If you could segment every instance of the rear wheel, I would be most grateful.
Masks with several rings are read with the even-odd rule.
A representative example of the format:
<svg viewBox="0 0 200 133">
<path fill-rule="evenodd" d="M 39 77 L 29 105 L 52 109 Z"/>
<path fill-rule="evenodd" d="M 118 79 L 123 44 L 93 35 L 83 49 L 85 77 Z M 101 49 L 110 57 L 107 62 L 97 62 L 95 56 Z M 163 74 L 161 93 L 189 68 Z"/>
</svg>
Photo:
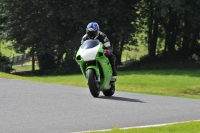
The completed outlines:
<svg viewBox="0 0 200 133">
<path fill-rule="evenodd" d="M 88 85 L 91 93 L 93 97 L 98 97 L 100 93 L 100 84 L 97 80 L 97 77 L 93 69 L 89 69 L 87 70 L 88 78 Z"/>
<path fill-rule="evenodd" d="M 106 96 L 112 96 L 115 92 L 115 83 L 112 83 L 110 89 L 105 91 L 103 91 L 103 94 Z"/>
</svg>

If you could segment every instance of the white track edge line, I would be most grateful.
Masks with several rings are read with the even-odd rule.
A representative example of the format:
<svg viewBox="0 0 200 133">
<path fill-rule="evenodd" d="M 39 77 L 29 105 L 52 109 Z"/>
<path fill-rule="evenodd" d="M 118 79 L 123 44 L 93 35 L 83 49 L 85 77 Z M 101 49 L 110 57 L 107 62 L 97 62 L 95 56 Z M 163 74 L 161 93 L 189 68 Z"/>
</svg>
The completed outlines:
<svg viewBox="0 0 200 133">
<path fill-rule="evenodd" d="M 165 126 L 170 125 L 183 123 L 192 122 L 200 122 L 200 120 L 192 120 L 190 121 L 177 122 L 169 123 L 159 124 L 151 125 L 139 126 L 129 127 L 119 128 L 120 130 L 124 130 L 137 128 L 141 128 L 156 127 Z M 87 131 L 73 132 L 70 133 L 82 133 L 97 132 L 101 132 L 110 131 L 113 129 L 104 129 L 102 130 L 95 130 Z"/>
</svg>

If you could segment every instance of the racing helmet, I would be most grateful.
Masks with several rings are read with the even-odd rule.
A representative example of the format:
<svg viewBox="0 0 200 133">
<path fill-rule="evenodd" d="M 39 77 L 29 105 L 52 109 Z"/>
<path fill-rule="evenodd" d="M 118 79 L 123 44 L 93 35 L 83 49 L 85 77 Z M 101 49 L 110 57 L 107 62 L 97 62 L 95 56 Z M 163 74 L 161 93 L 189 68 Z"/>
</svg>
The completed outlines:
<svg viewBox="0 0 200 133">
<path fill-rule="evenodd" d="M 95 22 L 91 22 L 87 25 L 86 29 L 86 33 L 90 39 L 96 39 L 98 36 L 99 29 L 99 25 Z"/>
</svg>

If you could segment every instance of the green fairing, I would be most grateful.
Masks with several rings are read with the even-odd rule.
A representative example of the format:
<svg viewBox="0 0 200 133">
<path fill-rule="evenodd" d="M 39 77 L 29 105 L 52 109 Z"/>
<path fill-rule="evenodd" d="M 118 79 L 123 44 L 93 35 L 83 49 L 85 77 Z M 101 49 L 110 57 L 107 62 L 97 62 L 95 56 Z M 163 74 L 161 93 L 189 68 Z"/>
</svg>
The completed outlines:
<svg viewBox="0 0 200 133">
<path fill-rule="evenodd" d="M 100 77 L 100 81 L 101 79 L 100 86 L 100 90 L 102 91 L 110 89 L 110 80 L 112 76 L 112 70 L 111 65 L 108 59 L 103 53 L 103 45 L 104 44 L 100 43 L 100 46 L 95 58 L 95 59 L 98 63 L 98 65 L 99 66 L 93 65 L 86 66 L 86 62 L 88 61 L 84 61 L 83 57 L 82 59 L 80 52 L 80 48 L 78 51 L 76 55 L 76 61 L 80 66 L 82 72 L 85 78 L 87 79 L 87 76 L 86 71 L 89 69 L 93 69 L 95 72 L 97 77 L 101 76 Z"/>
<path fill-rule="evenodd" d="M 99 68 L 96 66 L 90 66 L 86 68 L 86 72 L 88 69 L 94 69 L 96 74 L 96 76 L 100 76 Z"/>
</svg>

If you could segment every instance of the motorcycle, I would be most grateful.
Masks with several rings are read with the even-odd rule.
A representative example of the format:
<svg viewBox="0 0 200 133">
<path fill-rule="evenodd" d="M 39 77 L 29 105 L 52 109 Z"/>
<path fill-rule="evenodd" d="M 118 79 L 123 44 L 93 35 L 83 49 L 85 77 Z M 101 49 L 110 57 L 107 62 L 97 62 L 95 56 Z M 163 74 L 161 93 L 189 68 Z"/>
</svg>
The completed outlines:
<svg viewBox="0 0 200 133">
<path fill-rule="evenodd" d="M 100 93 L 101 90 L 105 96 L 112 96 L 115 92 L 115 83 L 116 79 L 112 76 L 112 68 L 108 58 L 104 55 L 103 44 L 98 40 L 86 40 L 80 47 L 76 55 L 75 61 L 78 63 L 83 74 L 87 81 L 87 83 L 89 87 L 90 93 L 91 93 L 93 97 L 98 97 Z"/>
</svg>

